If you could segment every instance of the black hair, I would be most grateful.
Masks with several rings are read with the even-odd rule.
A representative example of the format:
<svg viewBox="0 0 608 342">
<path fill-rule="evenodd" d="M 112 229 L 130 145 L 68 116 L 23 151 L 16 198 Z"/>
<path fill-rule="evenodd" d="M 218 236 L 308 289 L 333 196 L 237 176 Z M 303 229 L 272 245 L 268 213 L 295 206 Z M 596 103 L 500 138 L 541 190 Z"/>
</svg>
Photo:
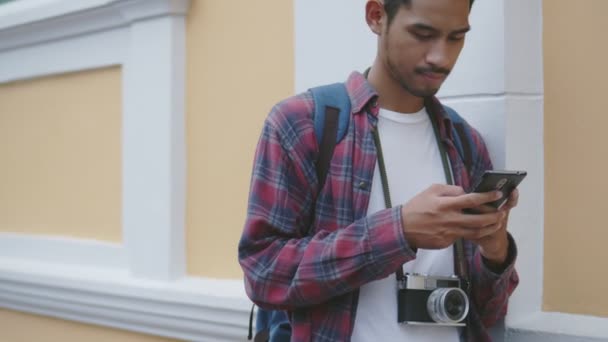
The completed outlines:
<svg viewBox="0 0 608 342">
<path fill-rule="evenodd" d="M 411 0 L 384 0 L 384 9 L 387 15 L 388 20 L 388 24 L 389 26 L 396 15 L 398 11 L 401 6 L 408 6 L 411 4 Z M 471 8 L 473 4 L 474 0 L 470 0 L 470 4 L 469 8 Z"/>
</svg>

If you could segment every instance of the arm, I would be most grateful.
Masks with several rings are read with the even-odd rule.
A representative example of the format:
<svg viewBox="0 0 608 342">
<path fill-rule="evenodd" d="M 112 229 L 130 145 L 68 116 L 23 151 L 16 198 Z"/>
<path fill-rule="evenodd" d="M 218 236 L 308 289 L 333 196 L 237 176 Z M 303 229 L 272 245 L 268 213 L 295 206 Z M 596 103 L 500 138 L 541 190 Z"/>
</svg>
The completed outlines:
<svg viewBox="0 0 608 342">
<path fill-rule="evenodd" d="M 504 318 L 507 312 L 509 298 L 515 289 L 519 282 L 519 278 L 514 266 L 517 252 L 514 241 L 509 233 L 509 255 L 501 271 L 491 267 L 481 254 L 478 247 L 472 244 L 474 254 L 470 264 L 471 294 L 473 302 L 484 326 L 489 327 L 493 326 L 496 322 Z"/>
<path fill-rule="evenodd" d="M 504 206 L 505 216 L 501 223 L 502 227 L 494 234 L 477 241 L 467 243 L 470 257 L 469 265 L 472 294 L 472 300 L 480 316 L 482 323 L 489 328 L 506 315 L 509 298 L 519 282 L 519 278 L 514 266 L 517 254 L 517 250 L 515 242 L 507 230 L 508 213 L 516 204 L 511 202 Z M 477 148 L 477 158 L 472 169 L 472 179 L 478 179 L 484 171 L 494 169 L 485 144 L 478 132 L 471 128 L 473 139 Z"/>
<path fill-rule="evenodd" d="M 248 296 L 257 304 L 265 308 L 286 309 L 317 304 L 354 290 L 366 283 L 389 275 L 402 264 L 415 257 L 404 237 L 399 207 L 379 212 L 333 231 L 310 227 L 316 191 L 313 152 L 316 146 L 312 129 L 302 128 L 302 118 L 296 126 L 290 116 L 281 113 L 280 107 L 273 110 L 265 124 L 256 152 L 251 184 L 247 218 L 239 246 L 239 260 L 245 276 L 245 285 Z"/>
</svg>

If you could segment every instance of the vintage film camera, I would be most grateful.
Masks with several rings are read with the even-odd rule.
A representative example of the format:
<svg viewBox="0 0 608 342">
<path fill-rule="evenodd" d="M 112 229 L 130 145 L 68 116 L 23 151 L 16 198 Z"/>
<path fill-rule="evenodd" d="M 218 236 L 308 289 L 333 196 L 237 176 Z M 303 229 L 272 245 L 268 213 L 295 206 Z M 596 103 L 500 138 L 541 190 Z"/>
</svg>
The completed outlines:
<svg viewBox="0 0 608 342">
<path fill-rule="evenodd" d="M 456 326 L 461 327 L 466 326 L 466 319 L 469 309 L 469 300 L 466 293 L 461 288 L 461 280 L 457 276 L 447 277 L 439 277 L 427 276 L 416 274 L 405 274 L 404 279 L 399 282 L 398 299 L 398 322 L 415 325 L 427 325 Z"/>
</svg>

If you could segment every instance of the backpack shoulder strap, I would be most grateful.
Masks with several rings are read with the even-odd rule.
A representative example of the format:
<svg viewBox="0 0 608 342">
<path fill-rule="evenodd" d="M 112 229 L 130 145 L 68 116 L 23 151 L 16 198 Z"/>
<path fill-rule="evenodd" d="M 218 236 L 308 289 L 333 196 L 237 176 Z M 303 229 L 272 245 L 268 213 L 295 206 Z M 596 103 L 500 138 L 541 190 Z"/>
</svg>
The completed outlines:
<svg viewBox="0 0 608 342">
<path fill-rule="evenodd" d="M 319 155 L 316 167 L 317 175 L 319 182 L 319 190 L 324 186 L 325 181 L 336 144 L 340 142 L 346 134 L 350 118 L 351 105 L 349 96 L 346 87 L 342 82 L 313 88 L 309 89 L 313 97 L 314 107 L 313 119 L 316 138 L 319 143 Z"/>
<path fill-rule="evenodd" d="M 458 114 L 455 110 L 450 107 L 443 105 L 444 109 L 453 122 L 453 126 L 458 136 L 458 141 L 454 142 L 467 170 L 470 174 L 472 168 L 473 162 L 473 157 L 470 138 L 462 118 Z"/>
</svg>

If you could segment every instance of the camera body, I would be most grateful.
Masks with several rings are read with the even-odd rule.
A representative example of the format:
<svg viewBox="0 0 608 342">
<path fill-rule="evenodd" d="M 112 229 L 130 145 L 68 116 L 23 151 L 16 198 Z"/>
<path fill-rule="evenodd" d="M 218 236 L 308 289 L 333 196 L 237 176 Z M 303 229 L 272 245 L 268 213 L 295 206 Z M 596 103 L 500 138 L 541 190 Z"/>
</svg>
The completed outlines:
<svg viewBox="0 0 608 342">
<path fill-rule="evenodd" d="M 403 323 L 417 325 L 454 326 L 461 327 L 466 326 L 466 319 L 469 309 L 469 300 L 466 293 L 461 289 L 461 280 L 457 276 L 445 277 L 438 277 L 415 274 L 405 274 L 405 279 L 400 282 L 398 293 L 398 322 Z"/>
</svg>

